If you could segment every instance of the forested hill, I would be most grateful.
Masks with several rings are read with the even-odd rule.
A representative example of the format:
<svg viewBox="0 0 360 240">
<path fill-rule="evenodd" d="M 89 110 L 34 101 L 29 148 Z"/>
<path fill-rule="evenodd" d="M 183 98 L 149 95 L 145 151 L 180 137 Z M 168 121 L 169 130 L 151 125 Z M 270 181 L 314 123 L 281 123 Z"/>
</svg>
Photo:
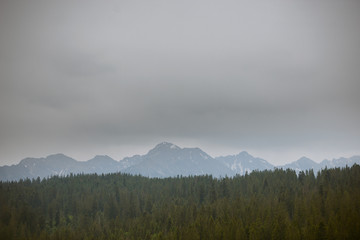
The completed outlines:
<svg viewBox="0 0 360 240">
<path fill-rule="evenodd" d="M 196 176 L 158 179 L 124 174 L 90 175 L 73 175 L 40 180 L 21 180 L 17 182 L 0 182 L 0 239 L 360 239 L 360 165 L 345 168 L 325 169 L 315 175 L 313 171 L 301 172 L 298 176 L 294 170 L 255 171 L 247 175 L 219 179 L 208 176 Z"/>
</svg>

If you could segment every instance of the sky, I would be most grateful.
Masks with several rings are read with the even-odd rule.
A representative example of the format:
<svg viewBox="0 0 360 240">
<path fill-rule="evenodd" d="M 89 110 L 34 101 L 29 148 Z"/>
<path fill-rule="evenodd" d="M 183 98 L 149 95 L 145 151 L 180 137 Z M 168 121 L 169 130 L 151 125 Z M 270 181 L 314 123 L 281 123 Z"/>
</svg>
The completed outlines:
<svg viewBox="0 0 360 240">
<path fill-rule="evenodd" d="M 136 154 L 145 154 L 159 142 L 168 141 L 183 147 L 199 147 L 213 157 L 246 151 L 255 156 L 263 158 L 276 165 L 292 162 L 305 155 L 318 162 L 326 158 L 349 157 L 360 153 L 360 1 L 260 0 L 249 1 L 235 0 L 112 0 L 106 1 L 54 0 L 0 0 L 0 165 L 16 164 L 25 157 L 41 157 L 60 152 L 83 162 L 98 154 L 108 155 L 117 160 Z"/>
</svg>

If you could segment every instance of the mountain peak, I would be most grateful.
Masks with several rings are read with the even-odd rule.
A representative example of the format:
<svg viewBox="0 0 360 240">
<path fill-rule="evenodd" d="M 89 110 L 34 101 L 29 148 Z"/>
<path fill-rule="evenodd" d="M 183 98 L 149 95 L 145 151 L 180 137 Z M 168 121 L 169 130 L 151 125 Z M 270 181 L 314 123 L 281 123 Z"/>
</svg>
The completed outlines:
<svg viewBox="0 0 360 240">
<path fill-rule="evenodd" d="M 171 152 L 175 150 L 180 150 L 181 148 L 171 143 L 167 142 L 163 142 L 158 144 L 155 147 L 149 151 L 148 154 L 154 154 L 167 153 Z"/>
<path fill-rule="evenodd" d="M 279 167 L 285 169 L 289 168 L 295 170 L 296 172 L 312 169 L 315 171 L 319 170 L 321 168 L 319 164 L 308 158 L 303 156 L 299 159 L 298 160 L 291 163 L 281 166 Z"/>
<path fill-rule="evenodd" d="M 167 142 L 163 142 L 158 144 L 157 144 L 153 150 L 158 149 L 158 150 L 162 149 L 160 150 L 167 149 L 177 149 L 177 150 L 181 148 L 179 147 L 174 144 Z"/>
<path fill-rule="evenodd" d="M 105 158 L 111 158 L 107 155 L 96 155 L 94 158 L 94 159 Z"/>
<path fill-rule="evenodd" d="M 107 155 L 96 155 L 95 157 L 87 161 L 116 161 Z"/>
<path fill-rule="evenodd" d="M 297 160 L 297 162 L 308 163 L 312 162 L 310 163 L 314 162 L 314 161 L 304 156 L 302 157 L 301 158 Z"/>
<path fill-rule="evenodd" d="M 64 154 L 60 153 L 56 153 L 58 154 L 52 154 L 47 156 L 46 159 L 57 158 L 70 158 Z"/>
<path fill-rule="evenodd" d="M 243 151 L 239 153 L 238 156 L 243 156 L 243 157 L 247 156 L 251 156 L 247 151 Z"/>
</svg>

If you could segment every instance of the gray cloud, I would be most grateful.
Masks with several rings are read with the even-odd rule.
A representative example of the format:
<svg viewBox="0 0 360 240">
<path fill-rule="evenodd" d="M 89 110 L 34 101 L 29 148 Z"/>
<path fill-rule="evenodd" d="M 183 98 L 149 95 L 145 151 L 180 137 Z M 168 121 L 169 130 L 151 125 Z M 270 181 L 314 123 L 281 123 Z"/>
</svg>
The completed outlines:
<svg viewBox="0 0 360 240">
<path fill-rule="evenodd" d="M 0 160 L 2 164 L 16 163 L 22 157 L 60 152 L 86 159 L 90 154 L 111 153 L 116 159 L 142 149 L 146 150 L 158 141 L 171 140 L 181 145 L 198 144 L 214 155 L 225 153 L 222 149 L 234 151 L 250 150 L 271 161 L 290 161 L 288 152 L 293 152 L 294 158 L 307 154 L 321 158 L 333 155 L 360 153 L 359 107 L 360 71 L 358 64 L 360 60 L 359 1 L 320 1 L 316 2 L 292 1 L 255 1 L 250 3 L 241 1 L 112 1 L 105 3 L 98 1 L 37 1 L 1 1 L 0 7 Z M 277 160 L 270 151 L 279 152 Z"/>
</svg>

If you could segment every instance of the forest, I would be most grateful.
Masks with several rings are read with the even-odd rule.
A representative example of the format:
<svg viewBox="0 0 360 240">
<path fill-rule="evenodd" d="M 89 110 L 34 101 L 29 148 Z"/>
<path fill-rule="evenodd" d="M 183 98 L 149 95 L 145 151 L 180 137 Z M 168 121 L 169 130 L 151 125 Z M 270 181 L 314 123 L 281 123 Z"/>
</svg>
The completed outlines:
<svg viewBox="0 0 360 240">
<path fill-rule="evenodd" d="M 66 177 L 53 177 L 46 179 L 28 179 L 15 182 L 0 182 L 0 239 L 360 239 L 360 165 L 345 168 L 325 169 L 315 173 L 311 170 L 297 174 L 292 170 L 277 169 L 269 171 L 257 171 L 241 176 L 217 178 L 208 175 L 168 178 L 150 178 L 119 173 L 103 175 L 70 175 Z"/>
</svg>

